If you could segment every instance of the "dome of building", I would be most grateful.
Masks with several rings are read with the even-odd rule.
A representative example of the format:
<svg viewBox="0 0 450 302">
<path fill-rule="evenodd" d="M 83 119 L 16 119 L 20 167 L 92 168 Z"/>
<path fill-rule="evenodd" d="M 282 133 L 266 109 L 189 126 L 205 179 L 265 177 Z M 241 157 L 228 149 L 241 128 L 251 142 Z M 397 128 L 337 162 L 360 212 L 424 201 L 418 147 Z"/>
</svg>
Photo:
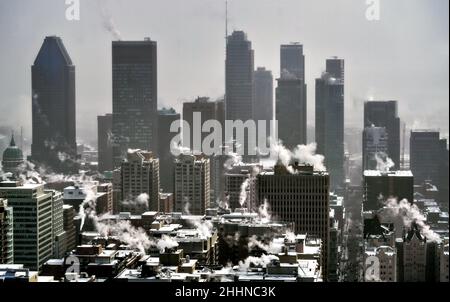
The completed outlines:
<svg viewBox="0 0 450 302">
<path fill-rule="evenodd" d="M 5 150 L 3 153 L 2 162 L 3 170 L 6 172 L 13 172 L 10 170 L 12 170 L 16 169 L 19 165 L 23 163 L 23 153 L 21 149 L 17 146 L 16 145 L 14 140 L 14 136 L 12 135 L 11 139 L 10 144 Z"/>
</svg>

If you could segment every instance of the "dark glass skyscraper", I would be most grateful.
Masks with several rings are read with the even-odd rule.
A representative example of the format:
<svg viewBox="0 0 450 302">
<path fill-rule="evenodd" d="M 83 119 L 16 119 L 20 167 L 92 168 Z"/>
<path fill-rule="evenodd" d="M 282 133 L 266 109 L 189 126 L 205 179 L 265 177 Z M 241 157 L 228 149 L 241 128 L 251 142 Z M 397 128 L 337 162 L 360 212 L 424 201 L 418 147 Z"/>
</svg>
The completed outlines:
<svg viewBox="0 0 450 302">
<path fill-rule="evenodd" d="M 266 136 L 269 136 L 270 122 L 273 118 L 273 78 L 271 70 L 267 70 L 263 67 L 258 67 L 254 73 L 254 106 L 253 104 L 254 112 L 254 118 L 255 122 L 262 120 L 266 120 Z"/>
<path fill-rule="evenodd" d="M 126 157 L 127 148 L 156 151 L 157 135 L 157 43 L 147 38 L 143 41 L 112 41 L 112 48 L 113 120 L 113 130 L 114 144 L 113 148 L 114 164 L 115 167 L 119 166 L 121 161 Z"/>
<path fill-rule="evenodd" d="M 61 172 L 77 172 L 76 154 L 75 81 L 75 68 L 61 39 L 55 36 L 48 36 L 44 41 L 32 67 L 32 123 L 33 127 L 32 154 L 32 160 L 54 171 Z"/>
<path fill-rule="evenodd" d="M 386 128 L 388 141 L 388 155 L 393 161 L 395 165 L 392 169 L 399 170 L 400 168 L 400 120 L 398 116 L 397 101 L 369 101 L 364 104 L 364 127 L 382 127 Z"/>
<path fill-rule="evenodd" d="M 410 167 L 414 177 L 414 183 L 420 185 L 427 181 L 429 181 L 438 188 L 439 191 L 440 201 L 448 204 L 448 181 L 449 167 L 447 141 L 446 139 L 441 139 L 439 131 L 425 130 L 412 130 L 410 137 Z"/>
<path fill-rule="evenodd" d="M 234 31 L 231 35 L 227 37 L 226 58 L 226 95 L 225 102 L 226 120 L 239 120 L 246 121 L 253 118 L 253 109 L 254 55 L 251 42 L 247 39 L 247 35 L 242 31 Z"/>
<path fill-rule="evenodd" d="M 317 153 L 321 154 L 325 156 L 325 163 L 330 175 L 331 188 L 335 189 L 342 186 L 345 178 L 344 171 L 344 59 L 333 58 L 326 61 L 326 71 L 321 78 L 316 79 L 316 121 L 315 125 L 317 148 Z"/>
<path fill-rule="evenodd" d="M 303 53 L 303 45 L 296 43 L 293 43 L 280 46 L 280 77 L 278 80 L 278 86 L 276 90 L 276 119 L 278 122 L 278 136 L 285 146 L 291 149 L 300 144 L 306 144 L 307 140 L 307 88 L 305 82 L 305 59 Z"/>
<path fill-rule="evenodd" d="M 112 114 L 108 114 L 97 117 L 98 125 L 98 169 L 100 172 L 109 171 L 113 171 L 113 165 L 112 142 Z"/>
<path fill-rule="evenodd" d="M 281 45 L 280 50 L 280 73 L 286 71 L 293 75 L 297 78 L 302 80 L 304 83 L 305 79 L 305 58 L 303 54 L 303 45 L 296 43 Z"/>
</svg>

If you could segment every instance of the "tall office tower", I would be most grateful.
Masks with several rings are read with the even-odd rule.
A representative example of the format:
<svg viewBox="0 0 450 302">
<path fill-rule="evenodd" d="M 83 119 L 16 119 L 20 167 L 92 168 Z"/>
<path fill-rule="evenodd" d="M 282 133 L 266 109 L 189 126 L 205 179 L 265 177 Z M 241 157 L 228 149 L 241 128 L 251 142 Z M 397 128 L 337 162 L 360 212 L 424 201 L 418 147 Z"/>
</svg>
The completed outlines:
<svg viewBox="0 0 450 302">
<path fill-rule="evenodd" d="M 284 71 L 286 71 L 302 81 L 304 84 L 305 80 L 305 58 L 303 52 L 303 47 L 300 43 L 294 42 L 295 43 L 281 45 L 280 50 L 280 75 Z"/>
<path fill-rule="evenodd" d="M 128 148 L 135 149 L 149 150 L 156 153 L 157 141 L 157 43 L 147 38 L 143 41 L 113 41 L 112 45 L 113 119 L 113 131 L 114 143 L 113 147 L 114 167 L 120 166 L 122 160 L 126 158 Z"/>
<path fill-rule="evenodd" d="M 22 184 L 18 182 L 5 181 L 0 183 L 0 197 L 7 198 L 9 206 L 13 208 L 13 223 L 14 259 L 14 263 L 19 263 L 32 270 L 39 270 L 44 263 L 53 256 L 53 242 L 54 234 L 52 229 L 53 223 L 52 206 L 53 208 L 52 192 L 44 191 L 44 185 L 40 184 Z"/>
<path fill-rule="evenodd" d="M 226 172 L 224 177 L 225 181 L 224 190 L 225 199 L 228 203 L 230 208 L 233 210 L 237 208 L 246 208 L 252 211 L 256 205 L 256 173 L 264 168 L 259 164 L 245 164 L 234 166 Z"/>
<path fill-rule="evenodd" d="M 63 197 L 61 192 L 54 190 L 45 190 L 45 193 L 50 193 L 52 196 L 52 218 L 53 250 L 53 257 L 58 258 L 62 258 L 65 254 L 67 250 L 67 235 L 64 230 L 63 207 Z"/>
<path fill-rule="evenodd" d="M 158 111 L 158 155 L 160 163 L 160 186 L 164 192 L 173 192 L 174 162 L 175 158 L 172 154 L 170 145 L 173 137 L 179 133 L 170 133 L 170 127 L 173 122 L 180 119 L 180 114 L 176 112 L 173 108 L 167 109 L 164 108 Z"/>
<path fill-rule="evenodd" d="M 112 114 L 108 114 L 97 117 L 98 125 L 98 168 L 99 172 L 112 171 L 113 169 L 113 155 L 112 120 L 113 122 Z"/>
<path fill-rule="evenodd" d="M 380 162 L 385 162 L 388 151 L 388 135 L 385 127 L 379 127 L 371 126 L 365 128 L 363 132 L 363 171 L 368 170 L 377 170 L 382 167 L 376 164 Z"/>
<path fill-rule="evenodd" d="M 76 248 L 76 233 L 77 233 L 75 224 L 74 222 L 75 212 L 72 206 L 70 205 L 63 205 L 63 228 L 66 233 L 67 251 L 71 251 Z"/>
<path fill-rule="evenodd" d="M 257 124 L 259 120 L 265 121 L 266 125 L 265 130 L 265 135 L 267 138 L 270 134 L 270 123 L 273 119 L 273 109 L 274 105 L 273 98 L 273 78 L 271 70 L 267 70 L 263 67 L 258 67 L 254 73 L 254 91 L 253 118 Z M 257 126 L 259 128 L 258 123 Z"/>
<path fill-rule="evenodd" d="M 14 258 L 13 225 L 13 211 L 12 207 L 9 207 L 6 199 L 0 198 L 0 264 L 14 264 Z"/>
<path fill-rule="evenodd" d="M 364 186 L 363 207 L 363 211 L 376 211 L 383 207 L 387 199 L 393 197 L 399 200 L 406 199 L 411 203 L 413 202 L 414 187 L 413 180 L 413 174 L 409 171 L 389 171 L 367 170 L 364 173 Z"/>
<path fill-rule="evenodd" d="M 420 185 L 429 180 L 433 185 L 437 186 L 439 191 L 440 201 L 448 204 L 448 174 L 449 170 L 448 161 L 447 139 L 440 139 L 440 134 L 438 131 L 426 130 L 412 130 L 410 137 L 410 167 L 414 177 L 414 183 Z"/>
<path fill-rule="evenodd" d="M 315 134 L 317 145 L 317 153 L 325 155 L 325 163 L 330 175 L 331 189 L 335 189 L 343 187 L 344 180 L 345 176 L 344 171 L 344 59 L 333 58 L 326 61 L 326 71 L 321 78 L 316 79 L 316 111 Z"/>
<path fill-rule="evenodd" d="M 180 154 L 175 161 L 175 170 L 174 185 L 175 189 L 174 196 L 174 211 L 177 212 L 189 213 L 195 215 L 204 215 L 206 208 L 208 208 L 210 204 L 210 160 L 206 157 L 187 154 Z"/>
<path fill-rule="evenodd" d="M 32 160 L 58 172 L 77 172 L 76 128 L 75 79 L 75 68 L 60 37 L 48 36 L 44 41 L 32 67 L 32 137 L 31 156 Z"/>
<path fill-rule="evenodd" d="M 298 145 L 307 143 L 307 115 L 306 92 L 306 86 L 302 80 L 287 72 L 288 71 L 283 71 L 280 78 L 277 79 L 278 85 L 276 89 L 276 118 L 278 125 L 278 137 L 286 147 L 292 150 Z"/>
<path fill-rule="evenodd" d="M 186 121 L 189 126 L 190 131 L 185 133 L 189 133 L 189 137 L 184 134 L 183 141 L 184 146 L 187 147 L 197 154 L 201 154 L 203 152 L 202 147 L 202 143 L 204 139 L 210 133 L 206 132 L 202 132 L 202 127 L 204 122 L 210 120 L 216 120 L 220 122 L 220 116 L 218 116 L 221 110 L 217 107 L 222 104 L 219 102 L 210 102 L 208 97 L 199 97 L 193 102 L 183 102 L 183 120 Z"/>
<path fill-rule="evenodd" d="M 10 143 L 8 147 L 4 150 L 2 160 L 2 168 L 4 172 L 8 172 L 12 174 L 18 176 L 16 175 L 20 174 L 22 163 L 23 165 L 24 159 L 23 154 L 21 149 L 17 146 L 16 145 L 14 138 L 12 134 Z"/>
<path fill-rule="evenodd" d="M 226 53 L 225 96 L 225 116 L 226 120 L 240 120 L 244 122 L 253 119 L 254 79 L 254 52 L 252 48 L 252 43 L 247 39 L 247 35 L 242 31 L 234 31 L 231 35 L 227 37 Z M 245 136 L 245 149 L 242 150 L 243 155 L 248 155 L 248 136 Z M 227 141 L 231 138 L 225 138 Z"/>
<path fill-rule="evenodd" d="M 139 150 L 135 150 L 132 152 L 128 152 L 126 160 L 122 162 L 121 169 L 121 175 L 122 197 L 124 200 L 122 204 L 122 209 L 130 212 L 133 214 L 141 214 L 147 210 L 155 211 L 159 211 L 159 191 L 160 187 L 159 170 L 159 160 L 153 156 L 152 152 Z M 144 193 L 148 195 L 148 200 L 141 195 Z"/>
<path fill-rule="evenodd" d="M 364 127 L 369 127 L 373 126 L 386 128 L 388 139 L 388 155 L 395 164 L 393 169 L 398 170 L 400 169 L 400 119 L 398 116 L 398 109 L 397 101 L 369 101 L 364 103 Z"/>
<path fill-rule="evenodd" d="M 323 243 L 322 255 L 323 263 L 323 275 L 325 279 L 328 277 L 328 249 L 330 229 L 329 216 L 330 207 L 329 202 L 330 194 L 328 173 L 314 171 L 314 167 L 310 166 L 301 166 L 296 163 L 291 166 L 297 173 L 291 174 L 284 165 L 279 164 L 275 165 L 273 172 L 262 172 L 257 175 L 257 197 L 260 204 L 267 200 L 272 216 L 284 222 L 291 222 L 295 224 L 295 233 L 303 233 L 320 238 Z"/>
</svg>

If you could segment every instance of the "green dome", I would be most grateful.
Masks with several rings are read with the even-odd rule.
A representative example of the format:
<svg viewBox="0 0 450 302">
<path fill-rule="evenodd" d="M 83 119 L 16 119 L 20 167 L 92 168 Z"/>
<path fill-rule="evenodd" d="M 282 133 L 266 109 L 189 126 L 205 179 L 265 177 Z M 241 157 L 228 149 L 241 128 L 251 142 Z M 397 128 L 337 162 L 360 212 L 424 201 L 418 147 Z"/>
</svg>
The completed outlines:
<svg viewBox="0 0 450 302">
<path fill-rule="evenodd" d="M 23 154 L 21 149 L 16 146 L 14 139 L 14 137 L 12 136 L 10 144 L 10 146 L 6 148 L 4 152 L 3 153 L 3 162 L 12 162 L 23 161 Z"/>
</svg>

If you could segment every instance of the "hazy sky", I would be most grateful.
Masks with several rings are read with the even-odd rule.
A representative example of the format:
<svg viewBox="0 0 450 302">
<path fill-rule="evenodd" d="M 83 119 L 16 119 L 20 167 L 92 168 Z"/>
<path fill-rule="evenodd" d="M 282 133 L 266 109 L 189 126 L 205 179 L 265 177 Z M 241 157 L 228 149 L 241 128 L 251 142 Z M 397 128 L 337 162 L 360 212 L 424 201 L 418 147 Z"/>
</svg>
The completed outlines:
<svg viewBox="0 0 450 302">
<path fill-rule="evenodd" d="M 81 21 L 66 21 L 65 16 L 65 0 L 0 0 L 0 125 L 24 126 L 26 135 L 31 136 L 31 66 L 46 35 L 57 35 L 61 37 L 76 67 L 77 101 L 77 125 L 78 137 L 92 142 L 96 140 L 96 115 L 111 112 L 111 42 L 113 35 L 106 30 L 105 22 L 112 21 L 124 40 L 150 38 L 158 42 L 158 106 L 173 106 L 179 111 L 183 100 L 191 100 L 197 96 L 210 96 L 213 100 L 224 94 L 224 43 L 224 0 L 81 0 Z M 364 99 L 398 99 L 400 116 L 410 128 L 439 128 L 448 137 L 449 63 L 449 0 L 380 0 L 381 13 L 379 21 L 369 21 L 365 18 L 366 0 L 229 0 L 229 30 L 238 29 L 246 31 L 255 51 L 255 67 L 264 66 L 273 71 L 275 77 L 279 76 L 279 44 L 295 41 L 304 44 L 306 59 L 306 76 L 308 88 L 308 124 L 314 125 L 314 80 L 324 70 L 325 58 L 336 55 L 345 59 L 346 75 L 346 126 L 361 126 Z"/>
</svg>

